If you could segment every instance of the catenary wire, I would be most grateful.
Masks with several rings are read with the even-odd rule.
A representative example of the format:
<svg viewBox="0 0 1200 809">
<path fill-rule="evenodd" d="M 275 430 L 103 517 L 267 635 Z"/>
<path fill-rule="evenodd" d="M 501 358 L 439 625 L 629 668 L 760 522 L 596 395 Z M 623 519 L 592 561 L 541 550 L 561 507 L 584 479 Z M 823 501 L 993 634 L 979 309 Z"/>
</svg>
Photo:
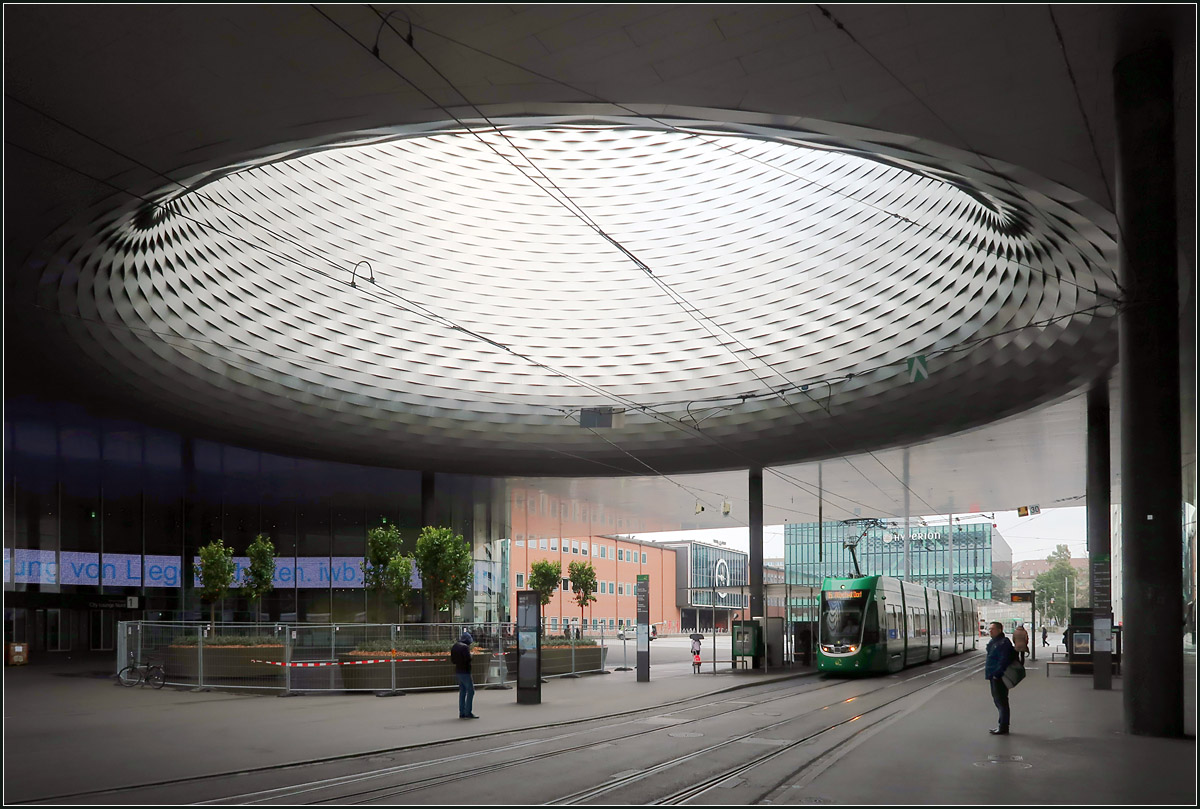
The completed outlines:
<svg viewBox="0 0 1200 809">
<path fill-rule="evenodd" d="M 526 157 L 527 162 L 532 166 L 538 169 L 539 173 L 549 182 L 553 183 L 549 179 L 540 169 L 532 159 L 528 158 L 528 156 L 522 155 L 522 156 Z M 694 307 L 690 307 L 690 306 L 682 297 L 682 296 L 673 295 L 673 297 L 676 297 L 681 306 L 684 306 L 686 310 L 689 306 L 691 310 L 694 310 Z M 776 395 L 780 395 L 782 399 L 782 395 L 780 392 L 776 391 L 772 391 L 771 393 L 767 393 L 757 394 L 754 395 L 755 398 L 770 396 Z M 636 257 L 632 257 L 632 254 L 631 256 L 651 277 L 654 277 L 653 273 L 650 272 L 649 269 L 644 266 L 644 264 L 637 260 Z M 751 351 L 750 353 L 757 359 L 773 371 L 778 372 L 766 362 L 760 358 Z M 887 469 L 886 465 L 882 464 L 882 463 L 876 456 L 875 460 L 881 464 L 885 469 L 887 471 L 894 477 L 898 480 L 899 480 L 899 478 L 895 476 L 896 475 L 890 471 L 892 470 L 888 469 Z M 511 352 L 513 351 L 507 347 L 489 340 L 487 341 L 490 342 L 495 346 L 502 348 Z M 787 402 L 788 406 L 799 416 L 803 419 L 804 417 L 802 414 L 795 410 L 794 406 L 792 406 L 790 402 Z M 456 329 L 462 331 L 467 331 L 464 329 L 452 323 L 447 327 Z M 987 337 L 983 338 L 978 338 L 970 343 L 971 344 L 976 344 L 982 340 L 985 339 L 990 339 Z M 568 202 L 571 202 L 569 197 L 565 194 L 562 194 L 562 197 Z M 476 335 L 472 333 L 472 336 L 474 336 L 487 340 L 487 338 L 485 338 L 480 335 Z M 640 406 L 637 406 L 633 409 L 641 409 L 644 411 L 645 409 Z M 864 473 L 863 475 L 864 479 L 871 480 Z M 552 370 L 553 372 L 553 369 L 551 369 L 547 366 L 541 366 L 548 370 Z M 1071 315 L 1064 315 L 1059 318 L 1054 318 L 1056 319 L 1060 319 L 1063 317 L 1068 317 Z M 602 234 L 611 241 L 612 241 L 610 237 L 607 237 L 607 234 Z M 950 349 L 943 350 L 947 352 L 955 349 L 952 348 Z M 620 248 L 620 245 L 615 243 L 613 244 L 619 248 Z M 1020 330 L 1018 329 L 1012 329 L 1014 330 L 1009 330 L 1010 332 Z M 1029 326 L 1040 325 L 1038 324 L 1029 324 Z M 743 397 L 742 401 L 745 401 L 747 397 Z M 722 343 L 723 347 L 724 347 L 728 349 L 728 346 L 723 345 Z M 999 336 L 997 335 L 991 335 L 989 337 Z M 571 381 L 576 381 L 577 385 L 578 384 L 578 380 L 573 380 Z M 435 315 L 435 317 L 442 317 L 439 315 Z M 783 380 L 788 381 L 785 376 Z M 517 150 L 520 154 L 520 150 L 518 147 Z M 760 381 L 762 381 L 761 377 L 758 377 Z M 666 288 L 669 290 L 669 284 Z M 828 408 L 826 405 L 825 409 L 828 410 Z M 375 14 L 379 14 L 378 10 Z M 558 189 L 561 194 L 561 189 Z M 446 325 L 448 324 L 443 323 L 442 325 Z M 736 338 L 733 338 L 736 343 Z M 695 318 L 695 315 L 693 314 L 693 318 Z M 1005 333 L 1007 332 L 1001 332 L 1001 334 Z M 958 349 L 961 350 L 965 350 L 965 348 L 963 349 Z M 77 131 L 78 133 L 78 130 L 74 130 L 72 131 Z M 139 165 L 145 165 L 139 163 Z M 513 168 L 516 168 L 515 164 Z M 578 206 L 574 206 L 577 208 L 578 210 Z M 689 314 L 691 314 L 691 311 L 689 311 Z M 701 322 L 698 319 L 697 322 Z M 731 337 L 732 339 L 732 335 L 728 335 Z M 630 457 L 635 457 L 631 455 L 630 455 Z M 880 489 L 880 490 L 882 494 L 882 489 Z M 930 505 L 927 502 L 926 505 Z M 433 67 L 432 63 L 430 66 Z M 811 395 L 809 398 L 812 399 Z M 557 190 L 557 185 L 555 187 Z M 428 60 L 425 61 L 428 63 Z M 945 353 L 943 352 L 938 352 L 941 353 Z M 757 377 L 757 374 L 754 375 Z M 900 482 L 903 484 L 903 481 Z M 424 58 L 423 56 L 422 54 L 422 58 Z M 439 74 L 440 76 L 440 72 L 439 70 Z M 514 144 L 514 148 L 516 148 L 515 146 Z M 582 212 L 580 208 L 579 210 Z M 275 234 L 273 235 L 277 235 L 279 234 Z M 673 290 L 669 291 L 673 292 Z M 1049 321 L 1047 322 L 1051 322 L 1053 321 Z M 1024 328 L 1026 327 L 1022 327 L 1020 328 Z M 784 401 L 786 402 L 786 398 Z M 745 348 L 744 346 L 741 347 Z M 444 75 L 443 78 L 445 78 Z M 460 123 L 462 123 L 461 120 Z M 490 120 L 489 123 L 491 123 Z M 703 323 L 700 324 L 703 325 Z M 725 333 L 728 334 L 728 332 Z M 740 342 L 739 345 L 741 345 Z M 733 353 L 732 350 L 731 353 Z M 746 367 L 749 368 L 749 366 Z M 872 457 L 874 457 L 873 454 Z M 860 474 L 862 474 L 861 471 Z M 711 330 L 710 333 L 711 335 Z M 517 352 L 512 352 L 515 353 Z M 847 460 L 849 463 L 848 459 Z M 832 492 L 831 495 L 833 494 Z M 886 492 L 885 495 L 886 497 Z"/>
<path fill-rule="evenodd" d="M 877 210 L 886 215 L 928 231 L 939 238 L 962 243 L 979 251 L 1007 261 L 1029 271 L 1051 277 L 1047 270 L 1023 263 L 985 245 L 976 244 L 965 237 L 945 233 L 932 226 L 923 224 L 853 195 L 796 174 L 784 168 L 735 150 L 732 146 L 708 139 L 686 127 L 681 127 L 668 120 L 640 112 L 630 107 L 531 68 L 419 24 L 410 22 L 412 27 L 456 45 L 528 73 L 533 76 L 549 81 L 675 131 L 701 140 L 711 145 L 785 174 L 805 183 Z M 1075 286 L 1103 297 L 1110 297 L 1096 289 L 1090 289 L 1055 275 L 1055 281 Z M 387 27 L 399 34 L 389 22 Z M 1113 276 L 1114 284 L 1120 287 Z"/>
<path fill-rule="evenodd" d="M 969 141 L 889 67 L 851 32 L 841 21 L 822 5 L 816 4 L 818 11 L 862 50 L 950 132 L 962 142 L 970 152 L 983 161 L 994 174 L 1001 176 L 1016 194 L 1015 188 L 1006 176 L 998 173 L 990 160 L 971 145 Z M 1126 293 L 1118 278 L 1113 276 L 1111 280 L 1121 293 Z M 1061 281 L 1061 277 L 1055 279 Z"/>
</svg>

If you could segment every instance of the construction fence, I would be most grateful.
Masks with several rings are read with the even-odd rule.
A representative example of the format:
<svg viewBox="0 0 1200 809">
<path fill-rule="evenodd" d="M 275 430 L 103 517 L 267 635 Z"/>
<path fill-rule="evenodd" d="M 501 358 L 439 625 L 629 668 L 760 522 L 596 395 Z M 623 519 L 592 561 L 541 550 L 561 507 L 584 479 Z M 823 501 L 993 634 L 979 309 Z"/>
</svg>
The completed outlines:
<svg viewBox="0 0 1200 809">
<path fill-rule="evenodd" d="M 168 686 L 204 688 L 269 690 L 288 694 L 315 691 L 352 691 L 397 692 L 458 687 L 449 652 L 464 630 L 472 634 L 472 681 L 479 687 L 502 687 L 516 675 L 515 625 L 511 623 L 471 624 L 258 624 L 122 621 L 118 630 L 116 671 L 128 665 L 162 665 Z M 542 677 L 564 676 L 604 671 L 608 648 L 605 643 L 617 640 L 614 633 L 600 629 L 572 637 L 547 635 L 543 638 Z"/>
</svg>

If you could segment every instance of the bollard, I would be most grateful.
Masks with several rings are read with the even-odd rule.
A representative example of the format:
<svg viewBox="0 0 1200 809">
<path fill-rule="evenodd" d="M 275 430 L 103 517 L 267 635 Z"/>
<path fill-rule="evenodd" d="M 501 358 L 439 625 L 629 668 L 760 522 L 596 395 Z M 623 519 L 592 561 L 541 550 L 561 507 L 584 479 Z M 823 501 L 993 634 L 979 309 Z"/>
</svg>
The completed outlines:
<svg viewBox="0 0 1200 809">
<path fill-rule="evenodd" d="M 196 690 L 204 690 L 204 665 L 203 640 L 206 633 L 206 628 L 202 626 L 197 627 L 198 639 L 197 647 L 198 661 L 198 681 Z"/>
</svg>

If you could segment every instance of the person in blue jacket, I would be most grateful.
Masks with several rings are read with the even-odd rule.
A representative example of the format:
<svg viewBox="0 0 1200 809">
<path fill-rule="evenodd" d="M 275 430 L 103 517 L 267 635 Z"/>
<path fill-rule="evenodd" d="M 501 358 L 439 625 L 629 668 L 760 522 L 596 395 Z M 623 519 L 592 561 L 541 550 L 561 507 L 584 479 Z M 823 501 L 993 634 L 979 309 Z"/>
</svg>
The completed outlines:
<svg viewBox="0 0 1200 809">
<path fill-rule="evenodd" d="M 473 638 L 467 631 L 463 631 L 458 642 L 451 647 L 450 654 L 451 661 L 455 664 L 455 675 L 459 685 L 459 717 L 463 719 L 473 719 L 478 718 L 473 712 L 473 701 L 475 690 L 472 680 L 471 669 L 471 656 L 470 647 L 473 642 Z"/>
<path fill-rule="evenodd" d="M 1014 659 L 1016 653 L 1013 644 L 1004 634 L 1002 623 L 992 622 L 989 628 L 991 639 L 986 647 L 985 678 L 990 681 L 993 700 L 999 712 L 998 726 L 989 730 L 992 735 L 1005 735 L 1009 734 L 1010 712 L 1008 689 L 1002 678 L 1005 671 Z"/>
</svg>

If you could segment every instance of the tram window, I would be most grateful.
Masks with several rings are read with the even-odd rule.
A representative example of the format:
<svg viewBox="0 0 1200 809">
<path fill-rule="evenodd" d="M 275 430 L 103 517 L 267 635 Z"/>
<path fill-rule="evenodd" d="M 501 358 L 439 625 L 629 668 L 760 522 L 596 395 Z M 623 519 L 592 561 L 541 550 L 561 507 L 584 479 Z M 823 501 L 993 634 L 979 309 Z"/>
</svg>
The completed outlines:
<svg viewBox="0 0 1200 809">
<path fill-rule="evenodd" d="M 820 631 L 822 642 L 842 644 L 847 643 L 857 644 L 862 641 L 863 613 L 867 605 L 866 600 L 861 594 L 856 598 L 830 598 L 823 592 L 821 596 L 821 610 L 823 618 Z"/>
</svg>

